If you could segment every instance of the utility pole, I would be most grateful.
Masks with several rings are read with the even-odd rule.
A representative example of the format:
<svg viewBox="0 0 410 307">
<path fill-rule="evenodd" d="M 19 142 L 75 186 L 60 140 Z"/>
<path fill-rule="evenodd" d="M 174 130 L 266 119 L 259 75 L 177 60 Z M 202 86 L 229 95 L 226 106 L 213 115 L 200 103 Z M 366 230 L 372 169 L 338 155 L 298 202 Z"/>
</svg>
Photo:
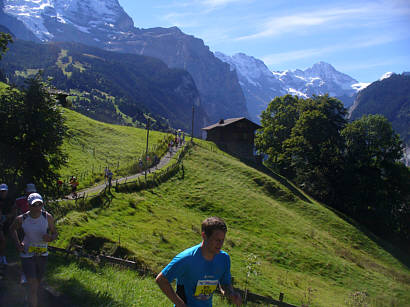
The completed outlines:
<svg viewBox="0 0 410 307">
<path fill-rule="evenodd" d="M 193 102 L 192 109 L 192 123 L 191 138 L 191 143 L 193 143 L 194 126 L 194 104 Z"/>
<path fill-rule="evenodd" d="M 147 133 L 146 148 L 145 165 L 145 179 L 146 181 L 147 174 L 147 170 L 148 162 L 147 164 L 148 154 L 148 149 L 149 135 L 149 131 L 150 119 L 151 118 L 147 117 Z"/>
</svg>

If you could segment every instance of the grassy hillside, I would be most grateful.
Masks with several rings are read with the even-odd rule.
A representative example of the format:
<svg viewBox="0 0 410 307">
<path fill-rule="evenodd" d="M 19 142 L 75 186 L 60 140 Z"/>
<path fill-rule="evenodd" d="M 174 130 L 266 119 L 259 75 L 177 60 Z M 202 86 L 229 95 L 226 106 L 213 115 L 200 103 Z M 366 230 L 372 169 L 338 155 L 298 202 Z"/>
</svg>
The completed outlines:
<svg viewBox="0 0 410 307">
<path fill-rule="evenodd" d="M 108 124 L 96 121 L 78 113 L 67 109 L 63 109 L 64 115 L 66 119 L 66 123 L 69 128 L 69 136 L 64 143 L 63 148 L 64 152 L 68 154 L 68 165 L 62 169 L 60 173 L 64 180 L 68 180 L 69 176 L 74 175 L 79 177 L 80 187 L 89 186 L 94 182 L 99 180 L 103 180 L 104 169 L 108 164 L 115 176 L 126 174 L 131 172 L 130 167 L 137 162 L 139 157 L 145 153 L 146 145 L 146 130 L 137 128 L 122 126 Z M 151 149 L 162 141 L 167 134 L 155 131 L 150 131 L 149 138 L 149 144 Z"/>
<path fill-rule="evenodd" d="M 200 222 L 206 217 L 213 215 L 221 216 L 227 221 L 229 229 L 224 247 L 232 256 L 232 272 L 237 287 L 244 288 L 249 259 L 255 258 L 257 275 L 251 276 L 250 287 L 253 292 L 277 297 L 280 291 L 285 293 L 285 301 L 299 305 L 306 302 L 311 306 L 345 306 L 361 297 L 372 306 L 406 306 L 410 300 L 410 269 L 381 247 L 378 242 L 324 206 L 313 201 L 304 201 L 277 181 L 228 155 L 210 148 L 205 142 L 201 142 L 184 159 L 184 170 L 156 188 L 136 193 L 113 193 L 112 202 L 103 208 L 95 208 L 86 212 L 71 212 L 57 223 L 60 236 L 55 246 L 66 247 L 71 243 L 86 244 L 89 250 L 100 251 L 138 260 L 156 273 L 180 251 L 200 242 Z M 69 275 L 55 271 L 49 278 L 64 285 L 74 282 L 87 286 L 93 295 L 103 295 L 115 305 L 124 306 L 133 305 L 132 296 L 128 299 L 120 294 L 133 292 L 137 282 L 124 271 L 117 272 L 118 279 L 130 281 L 107 284 L 111 273 L 76 266 Z M 147 289 L 156 289 L 152 281 L 148 281 Z M 66 287 L 65 291 L 72 292 L 74 296 L 76 291 Z M 56 265 L 61 270 L 67 270 L 64 266 Z M 148 300 L 141 304 L 152 305 Z"/>
</svg>

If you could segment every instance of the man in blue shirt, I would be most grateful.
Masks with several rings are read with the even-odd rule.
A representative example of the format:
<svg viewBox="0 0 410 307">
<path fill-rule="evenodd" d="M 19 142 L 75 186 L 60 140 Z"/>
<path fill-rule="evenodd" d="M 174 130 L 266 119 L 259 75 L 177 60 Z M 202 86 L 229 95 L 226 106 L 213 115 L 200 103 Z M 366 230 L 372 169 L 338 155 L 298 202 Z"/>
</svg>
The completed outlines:
<svg viewBox="0 0 410 307">
<path fill-rule="evenodd" d="M 221 250 L 223 245 L 227 229 L 225 222 L 221 218 L 215 217 L 211 217 L 204 220 L 201 225 L 203 242 L 187 249 L 176 256 L 156 277 L 156 281 L 163 292 L 177 307 L 212 307 L 212 297 L 219 284 L 222 293 L 231 299 L 236 306 L 241 306 L 241 298 L 239 294 L 234 291 L 231 283 L 230 264 L 230 258 L 228 254 Z M 175 279 L 177 280 L 177 288 L 176 293 L 170 283 Z"/>
</svg>

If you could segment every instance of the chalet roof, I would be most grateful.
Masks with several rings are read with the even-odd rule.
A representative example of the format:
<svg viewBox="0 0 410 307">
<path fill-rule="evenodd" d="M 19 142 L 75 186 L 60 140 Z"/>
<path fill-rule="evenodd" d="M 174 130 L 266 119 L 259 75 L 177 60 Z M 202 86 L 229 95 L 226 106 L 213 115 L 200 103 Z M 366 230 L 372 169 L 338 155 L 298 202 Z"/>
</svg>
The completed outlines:
<svg viewBox="0 0 410 307">
<path fill-rule="evenodd" d="M 261 126 L 251 121 L 244 117 L 239 117 L 241 118 L 237 118 L 221 119 L 218 123 L 202 128 L 202 130 L 211 130 L 216 128 L 225 127 L 231 124 L 235 123 L 239 121 L 245 120 L 255 127 L 255 129 L 259 129 L 262 128 Z"/>
</svg>

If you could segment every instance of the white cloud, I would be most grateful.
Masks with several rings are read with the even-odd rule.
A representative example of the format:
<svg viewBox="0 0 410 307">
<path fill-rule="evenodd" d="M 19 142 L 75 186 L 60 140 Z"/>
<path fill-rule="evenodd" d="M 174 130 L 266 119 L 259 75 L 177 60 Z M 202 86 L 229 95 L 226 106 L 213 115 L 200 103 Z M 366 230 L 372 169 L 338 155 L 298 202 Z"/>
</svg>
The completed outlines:
<svg viewBox="0 0 410 307">
<path fill-rule="evenodd" d="M 308 27 L 319 26 L 330 23 L 330 22 L 334 23 L 338 20 L 342 20 L 347 17 L 350 18 L 356 14 L 361 14 L 366 12 L 366 8 L 354 8 L 350 9 L 343 9 L 321 10 L 313 12 L 299 14 L 272 18 L 264 22 L 261 27 L 262 29 L 256 33 L 237 38 L 237 40 L 245 40 L 269 37 L 275 36 L 290 32 L 295 32 L 301 29 L 306 30 Z"/>
<path fill-rule="evenodd" d="M 214 9 L 225 6 L 232 3 L 243 3 L 253 1 L 251 0 L 202 0 L 200 3 L 211 11 Z"/>
<path fill-rule="evenodd" d="M 199 26 L 199 22 L 197 18 L 194 18 L 193 14 L 188 12 L 184 13 L 180 13 L 172 12 L 162 16 L 162 19 L 166 21 L 168 24 L 168 26 L 176 26 L 181 28 L 188 27 L 194 27 Z"/>
<path fill-rule="evenodd" d="M 271 65 L 289 62 L 297 60 L 315 57 L 323 56 L 326 54 L 339 52 L 348 50 L 364 48 L 385 44 L 402 39 L 398 36 L 394 36 L 386 35 L 387 36 L 373 37 L 362 37 L 336 45 L 329 46 L 318 48 L 314 48 L 298 50 L 287 52 L 275 53 L 266 55 L 261 58 L 264 61 L 266 65 Z"/>
</svg>

